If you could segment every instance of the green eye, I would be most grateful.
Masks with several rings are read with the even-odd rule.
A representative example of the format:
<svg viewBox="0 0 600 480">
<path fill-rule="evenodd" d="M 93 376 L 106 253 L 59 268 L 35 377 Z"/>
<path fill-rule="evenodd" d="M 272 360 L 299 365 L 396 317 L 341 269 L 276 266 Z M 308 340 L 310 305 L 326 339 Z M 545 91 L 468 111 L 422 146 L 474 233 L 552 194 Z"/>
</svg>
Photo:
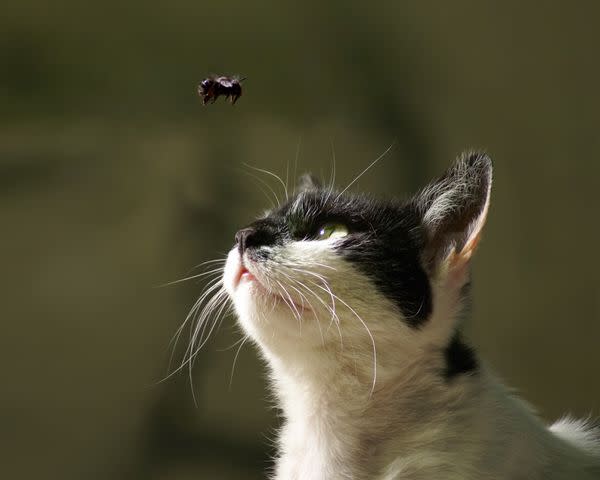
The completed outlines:
<svg viewBox="0 0 600 480">
<path fill-rule="evenodd" d="M 342 224 L 336 223 L 332 223 L 324 225 L 318 229 L 317 238 L 318 240 L 339 238 L 347 236 L 349 232 L 346 226 Z"/>
</svg>

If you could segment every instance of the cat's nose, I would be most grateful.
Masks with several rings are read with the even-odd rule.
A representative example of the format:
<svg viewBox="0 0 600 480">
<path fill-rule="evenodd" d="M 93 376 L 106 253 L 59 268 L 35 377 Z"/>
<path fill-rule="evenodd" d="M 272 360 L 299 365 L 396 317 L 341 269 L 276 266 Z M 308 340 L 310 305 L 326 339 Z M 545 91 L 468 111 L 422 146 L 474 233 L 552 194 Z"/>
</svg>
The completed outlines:
<svg viewBox="0 0 600 480">
<path fill-rule="evenodd" d="M 241 229 L 236 233 L 235 238 L 240 255 L 243 255 L 246 250 L 251 247 L 256 248 L 274 244 L 276 240 L 276 236 L 269 228 L 262 225 L 254 225 Z"/>
<path fill-rule="evenodd" d="M 235 238 L 240 256 L 243 256 L 244 252 L 248 245 L 249 241 L 256 232 L 254 228 L 248 227 L 240 230 L 235 234 Z"/>
</svg>

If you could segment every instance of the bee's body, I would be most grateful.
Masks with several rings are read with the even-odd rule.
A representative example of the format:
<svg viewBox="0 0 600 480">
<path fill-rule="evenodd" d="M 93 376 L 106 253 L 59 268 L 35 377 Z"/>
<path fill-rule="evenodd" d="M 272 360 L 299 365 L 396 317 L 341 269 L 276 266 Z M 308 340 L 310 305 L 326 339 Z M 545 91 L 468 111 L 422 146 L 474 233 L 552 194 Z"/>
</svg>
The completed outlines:
<svg viewBox="0 0 600 480">
<path fill-rule="evenodd" d="M 245 79 L 244 78 L 240 79 L 236 77 L 218 76 L 210 76 L 202 81 L 198 87 L 198 93 L 203 99 L 203 104 L 206 104 L 210 101 L 215 102 L 220 95 L 230 99 L 232 105 L 236 103 L 236 102 L 242 94 L 241 82 Z"/>
</svg>

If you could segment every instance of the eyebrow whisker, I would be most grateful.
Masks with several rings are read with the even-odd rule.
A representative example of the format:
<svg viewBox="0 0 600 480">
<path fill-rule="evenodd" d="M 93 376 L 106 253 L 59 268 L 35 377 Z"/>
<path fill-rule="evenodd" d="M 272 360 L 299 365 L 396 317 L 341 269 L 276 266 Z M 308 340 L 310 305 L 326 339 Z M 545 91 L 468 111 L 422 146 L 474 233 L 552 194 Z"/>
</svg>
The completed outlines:
<svg viewBox="0 0 600 480">
<path fill-rule="evenodd" d="M 346 191 L 357 181 L 369 170 L 380 160 L 392 149 L 396 142 L 394 141 L 387 149 L 361 172 L 337 195 L 336 200 Z"/>
<path fill-rule="evenodd" d="M 253 166 L 246 163 L 242 163 L 247 167 L 257 171 L 271 176 L 275 178 L 282 186 L 284 190 L 286 201 L 289 198 L 287 186 L 280 177 L 276 174 L 268 170 Z"/>
</svg>

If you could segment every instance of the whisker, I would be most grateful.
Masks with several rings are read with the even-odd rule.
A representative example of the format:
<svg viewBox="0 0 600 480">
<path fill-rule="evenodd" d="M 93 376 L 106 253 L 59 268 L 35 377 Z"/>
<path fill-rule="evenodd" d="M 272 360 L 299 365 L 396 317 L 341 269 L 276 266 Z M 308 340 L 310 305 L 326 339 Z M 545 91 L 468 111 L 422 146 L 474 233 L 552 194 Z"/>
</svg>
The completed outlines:
<svg viewBox="0 0 600 480">
<path fill-rule="evenodd" d="M 251 168 L 259 172 L 269 175 L 273 177 L 281 184 L 284 189 L 286 200 L 289 198 L 286 184 L 283 181 L 279 176 L 272 172 L 268 170 L 260 168 L 244 163 L 245 167 Z"/>
<path fill-rule="evenodd" d="M 288 189 L 289 171 L 290 165 L 290 161 L 288 156 L 286 159 L 286 168 L 285 183 L 286 201 L 288 198 L 288 194 L 287 196 Z"/>
<path fill-rule="evenodd" d="M 263 179 L 255 175 L 250 172 L 244 170 L 240 170 L 244 173 L 253 179 L 266 187 L 275 199 L 275 203 L 273 200 L 267 193 L 263 188 L 258 185 L 261 190 L 265 195 L 273 208 L 277 208 L 280 204 L 279 198 L 273 188 Z"/>
<path fill-rule="evenodd" d="M 283 285 L 278 281 L 276 281 L 276 282 L 282 290 L 288 297 L 289 299 L 289 304 L 286 299 L 282 297 L 282 299 L 290 309 L 295 318 L 298 320 L 300 331 L 301 332 L 302 325 L 301 316 L 291 297 Z"/>
<path fill-rule="evenodd" d="M 224 352 L 232 349 L 239 345 L 239 343 L 243 341 L 244 339 L 244 337 L 240 339 L 235 341 L 234 343 L 227 347 L 221 349 L 217 349 L 218 352 Z"/>
<path fill-rule="evenodd" d="M 336 313 L 335 306 L 335 299 L 333 294 L 327 282 L 323 277 L 313 272 L 301 269 L 293 268 L 292 269 L 301 273 L 305 273 L 313 275 L 320 279 L 323 283 L 325 291 L 329 294 L 332 302 L 331 306 L 327 305 L 319 296 L 303 283 L 296 279 L 290 278 L 299 284 L 316 297 L 332 315 L 328 329 L 331 328 L 331 324 L 335 323 L 340 337 L 341 347 L 343 350 L 343 344 L 342 333 L 340 327 L 340 320 Z"/>
<path fill-rule="evenodd" d="M 162 288 L 173 285 L 181 283 L 198 278 L 204 277 L 204 276 L 218 273 L 222 274 L 223 270 L 223 266 L 215 269 L 205 272 L 180 279 L 168 282 L 157 286 L 156 288 Z"/>
<path fill-rule="evenodd" d="M 209 302 L 199 317 L 197 326 L 194 330 L 194 334 L 191 341 L 189 349 L 189 354 L 186 361 L 182 366 L 187 362 L 188 368 L 188 376 L 192 393 L 193 400 L 196 407 L 198 406 L 194 388 L 192 371 L 195 359 L 198 353 L 212 332 L 217 322 L 218 316 L 213 320 L 212 325 L 206 338 L 195 350 L 192 345 L 195 345 L 200 325 L 202 325 L 200 336 L 201 341 L 206 327 L 208 317 L 221 303 L 221 308 L 219 311 L 219 315 L 222 311 L 224 302 L 226 302 L 228 297 L 223 287 Z"/>
<path fill-rule="evenodd" d="M 423 296 L 419 307 L 417 311 L 413 314 L 409 316 L 407 316 L 404 318 L 408 320 L 410 319 L 418 317 L 421 312 L 425 302 L 425 296 Z"/>
<path fill-rule="evenodd" d="M 348 308 L 352 313 L 359 321 L 365 329 L 371 341 L 373 349 L 373 381 L 371 391 L 371 395 L 373 394 L 375 387 L 377 376 L 377 354 L 375 341 L 373 336 L 370 330 L 365 322 L 351 306 L 336 295 L 329 289 L 328 293 L 334 298 Z M 323 277 L 315 273 L 305 270 L 297 269 L 305 273 L 311 274 L 323 280 Z M 311 283 L 322 290 L 327 291 L 324 287 L 320 285 L 315 282 L 309 280 L 310 284 Z"/>
<path fill-rule="evenodd" d="M 191 363 L 198 352 L 203 345 L 205 340 L 204 334 L 206 331 L 208 324 L 208 319 L 215 310 L 223 305 L 227 298 L 227 295 L 222 285 L 221 288 L 208 302 L 196 320 L 196 325 L 191 336 L 188 351 L 187 362 Z M 209 331 L 209 336 L 212 331 L 216 322 L 216 316 Z M 199 347 L 195 346 L 200 343 Z"/>
<path fill-rule="evenodd" d="M 238 357 L 241 350 L 244 345 L 249 338 L 250 337 L 246 335 L 241 341 L 241 342 L 236 352 L 234 357 L 230 374 L 229 385 L 228 390 L 231 391 L 234 373 Z"/>
<path fill-rule="evenodd" d="M 377 353 L 375 341 L 373 336 L 370 330 L 365 322 L 351 306 L 336 295 L 332 294 L 335 298 L 349 309 L 359 321 L 365 329 L 367 333 L 370 338 L 373 349 L 373 380 L 370 395 L 372 395 L 374 391 L 376 383 L 377 377 Z M 318 284 L 317 287 L 321 288 Z"/>
<path fill-rule="evenodd" d="M 332 153 L 332 164 L 329 184 L 327 196 L 324 203 L 327 203 L 334 190 L 335 185 L 336 171 L 336 158 L 334 145 L 332 139 L 330 138 L 331 147 Z"/>
<path fill-rule="evenodd" d="M 222 318 L 222 314 L 227 306 L 227 293 L 223 290 L 222 292 L 223 294 L 217 303 L 213 310 L 219 309 L 213 319 L 212 324 L 203 341 L 202 339 L 205 330 L 203 327 L 203 332 L 200 338 L 201 342 L 197 348 L 194 354 L 194 359 L 198 353 L 209 339 L 215 328 L 219 322 Z M 208 314 L 205 318 L 205 320 L 208 318 Z M 193 364 L 195 360 L 192 360 L 192 366 Z M 206 320 L 204 323 L 208 323 Z"/>
<path fill-rule="evenodd" d="M 268 200 L 270 204 L 272 209 L 276 209 L 277 207 L 277 203 L 273 201 L 273 200 L 269 195 L 267 191 L 263 188 L 261 184 L 255 182 L 255 184 L 267 199 Z M 258 181 L 258 179 L 254 177 L 251 178 L 256 182 Z"/>
<path fill-rule="evenodd" d="M 337 195 L 336 200 L 346 191 L 357 181 L 373 166 L 387 154 L 392 148 L 395 144 L 395 140 L 387 149 L 368 166 L 353 180 Z"/>
<path fill-rule="evenodd" d="M 194 316 L 204 301 L 211 293 L 213 291 L 219 287 L 219 278 L 216 278 L 209 281 L 202 291 L 200 297 L 195 302 L 188 313 L 186 317 L 169 342 L 170 347 L 172 344 L 170 359 L 168 365 L 168 369 L 170 369 L 179 339 L 186 325 Z"/>
<path fill-rule="evenodd" d="M 216 263 L 220 263 L 225 264 L 227 260 L 226 258 L 220 258 L 216 259 L 213 259 L 206 261 L 194 266 L 189 270 L 192 271 L 195 269 L 208 264 Z"/>
<path fill-rule="evenodd" d="M 195 320 L 200 319 L 200 321 L 193 330 L 197 332 L 203 322 L 203 319 L 207 318 L 210 314 L 221 301 L 227 301 L 226 293 L 220 279 L 216 279 L 215 283 L 207 289 L 195 303 L 182 324 L 178 329 L 170 343 L 174 343 L 169 364 L 169 369 L 175 349 L 183 329 L 188 322 L 193 318 Z M 191 332 L 191 338 L 185 353 L 184 358 L 180 365 L 165 376 L 158 383 L 164 382 L 182 370 L 185 366 L 191 362 L 197 352 L 191 348 L 195 339 Z M 217 288 L 219 288 L 217 291 L 205 305 L 200 315 L 196 317 L 198 310 L 206 298 Z"/>
<path fill-rule="evenodd" d="M 304 306 L 304 300 L 310 308 L 317 323 L 322 341 L 323 348 L 325 346 L 325 342 L 321 326 L 320 321 L 312 304 L 308 298 L 299 290 L 295 287 L 291 285 L 288 286 L 299 294 L 299 295 Z M 279 272 L 291 281 L 303 286 L 327 307 L 327 305 L 313 292 L 305 286 L 299 281 L 284 272 Z"/>
<path fill-rule="evenodd" d="M 298 162 L 301 146 L 302 140 L 302 136 L 300 136 L 298 141 L 294 163 L 294 173 L 293 178 L 295 183 L 297 180 L 297 170 Z M 297 192 L 296 191 L 296 184 L 294 184 L 294 188 L 293 193 Z"/>
<path fill-rule="evenodd" d="M 206 299 L 212 294 L 214 295 L 211 297 L 203 308 L 204 311 L 207 307 L 214 299 L 214 297 L 223 289 L 222 277 L 216 277 L 211 279 L 207 285 L 201 293 L 201 295 L 192 308 L 186 318 L 186 322 L 190 318 L 192 318 L 193 322 L 197 320 L 199 314 L 201 314 L 200 308 Z M 191 332 L 190 337 L 191 339 Z"/>
<path fill-rule="evenodd" d="M 327 280 L 324 276 L 312 271 L 295 267 L 291 267 L 292 270 L 302 273 L 305 273 L 313 276 L 317 278 L 323 282 L 323 283 L 328 284 Z"/>
</svg>

